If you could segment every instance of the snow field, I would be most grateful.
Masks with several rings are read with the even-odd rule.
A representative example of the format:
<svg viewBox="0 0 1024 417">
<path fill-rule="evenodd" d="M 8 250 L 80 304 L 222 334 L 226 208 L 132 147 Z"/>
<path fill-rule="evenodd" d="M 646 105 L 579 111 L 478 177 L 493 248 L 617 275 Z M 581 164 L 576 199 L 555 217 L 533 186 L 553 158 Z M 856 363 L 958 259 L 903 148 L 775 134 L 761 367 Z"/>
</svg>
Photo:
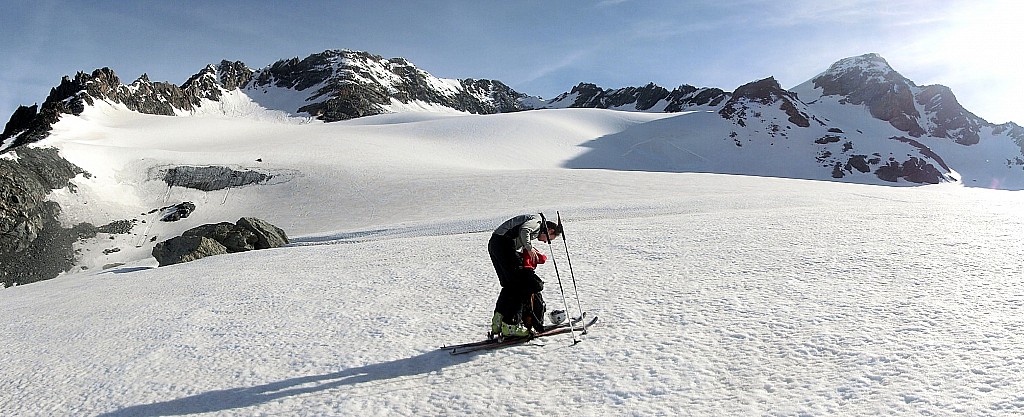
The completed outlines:
<svg viewBox="0 0 1024 417">
<path fill-rule="evenodd" d="M 486 256 L 486 232 L 468 231 L 484 220 L 453 224 L 446 234 L 369 232 L 358 241 L 339 240 L 210 258 L 166 268 L 124 267 L 0 291 L 5 345 L 2 389 L 18 399 L 4 405 L 5 414 L 134 416 L 193 415 L 910 415 L 922 414 L 1013 415 L 1024 409 L 1021 396 L 1022 287 L 1011 274 L 1024 254 L 1015 194 L 938 187 L 903 189 L 738 177 L 680 175 L 680 181 L 744 185 L 746 190 L 717 196 L 677 196 L 678 211 L 622 205 L 583 211 L 584 220 L 563 211 L 582 304 L 602 321 L 574 347 L 569 336 L 544 339 L 542 344 L 453 357 L 435 347 L 475 339 L 485 332 L 498 288 Z M 546 299 L 553 308 L 561 304 L 552 267 L 545 264 Z M 559 240 L 553 248 L 565 286 L 571 286 Z M 836 211 L 844 203 L 861 210 Z"/>
<path fill-rule="evenodd" d="M 715 174 L 645 172 L 637 159 L 622 160 L 624 148 L 599 145 L 672 130 L 672 120 L 659 115 L 573 109 L 486 116 L 401 114 L 327 125 L 207 117 L 176 118 L 140 115 L 101 105 L 59 122 L 47 143 L 94 175 L 75 180 L 79 192 L 55 191 L 68 224 L 138 217 L 148 222 L 130 235 L 101 236 L 80 246 L 88 268 L 53 280 L 0 290 L 0 416 L 322 416 L 463 415 L 628 416 L 693 415 L 1017 415 L 1023 412 L 1024 285 L 1019 282 L 1024 245 L 1021 193 L 947 185 L 907 188 Z M 563 213 L 581 304 L 602 321 L 574 347 L 568 334 L 501 350 L 452 357 L 437 346 L 477 340 L 486 332 L 499 288 L 485 250 L 488 233 L 509 216 L 540 210 L 552 217 L 557 209 Z M 159 269 L 148 253 L 154 243 L 201 224 L 234 220 L 253 214 L 285 229 L 294 240 L 288 247 L 213 257 Z M 164 186 L 153 174 L 176 164 L 216 164 L 275 173 L 272 183 L 207 193 Z M 180 201 L 196 201 L 197 211 L 181 222 L 161 223 L 141 213 Z M 576 305 L 561 240 L 541 249 L 555 256 L 572 312 Z M 550 309 L 562 308 L 553 264 L 540 267 Z M 546 149 L 545 155 L 522 158 L 522 150 Z M 100 255 L 113 244 L 125 250 Z"/>
</svg>

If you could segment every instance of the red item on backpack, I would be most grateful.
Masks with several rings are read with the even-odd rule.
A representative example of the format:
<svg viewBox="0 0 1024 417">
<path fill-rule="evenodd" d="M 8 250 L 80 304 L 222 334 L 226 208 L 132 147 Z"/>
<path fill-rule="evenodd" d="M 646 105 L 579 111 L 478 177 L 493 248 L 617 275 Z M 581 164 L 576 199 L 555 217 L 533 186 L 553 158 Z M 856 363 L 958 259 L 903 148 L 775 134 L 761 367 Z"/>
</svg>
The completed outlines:
<svg viewBox="0 0 1024 417">
<path fill-rule="evenodd" d="M 521 253 L 521 257 L 523 261 L 523 267 L 531 270 L 535 269 L 537 265 L 542 264 L 546 262 L 546 256 L 540 252 L 536 252 L 538 260 L 536 264 L 534 264 L 525 249 Z"/>
</svg>

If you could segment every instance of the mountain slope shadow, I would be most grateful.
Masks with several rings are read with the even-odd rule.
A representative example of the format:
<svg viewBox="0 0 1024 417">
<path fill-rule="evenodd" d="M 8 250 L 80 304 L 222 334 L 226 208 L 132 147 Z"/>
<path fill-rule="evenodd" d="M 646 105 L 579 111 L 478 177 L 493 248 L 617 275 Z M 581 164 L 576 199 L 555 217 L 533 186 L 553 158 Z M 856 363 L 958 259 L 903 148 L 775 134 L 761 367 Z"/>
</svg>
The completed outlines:
<svg viewBox="0 0 1024 417">
<path fill-rule="evenodd" d="M 947 165 L 946 159 L 923 142 L 900 136 L 860 136 L 855 146 L 861 154 L 852 151 L 847 155 L 846 147 L 855 145 L 852 140 L 845 144 L 820 142 L 824 127 L 816 131 L 786 130 L 776 136 L 751 136 L 752 129 L 743 130 L 713 112 L 692 112 L 654 120 L 628 127 L 624 130 L 593 139 L 580 145 L 588 150 L 561 164 L 564 168 L 679 173 L 711 173 L 899 186 L 917 186 L 948 182 L 960 182 L 963 186 L 1007 190 L 1024 190 L 1024 172 L 1012 159 L 1004 163 L 997 156 L 986 156 L 984 148 L 976 152 L 970 149 L 945 151 L 960 159 L 957 166 Z M 998 153 L 1017 158 L 1015 151 L 1004 146 Z M 868 160 L 878 155 L 889 155 L 888 162 L 878 158 L 868 166 Z M 857 156 L 864 166 L 863 170 L 856 167 Z M 953 170 L 964 177 L 959 180 L 952 175 Z"/>
<path fill-rule="evenodd" d="M 630 127 L 625 130 L 588 141 L 582 145 L 589 150 L 564 163 L 564 168 L 577 169 L 605 169 L 627 171 L 668 172 L 717 172 L 720 157 L 712 147 L 700 145 L 692 147 L 688 144 L 698 144 L 702 141 L 696 138 L 708 137 L 710 132 L 700 127 L 711 126 L 720 118 L 715 113 L 701 114 L 685 114 L 657 120 Z M 683 123 L 681 117 L 686 117 L 689 123 Z"/>
<path fill-rule="evenodd" d="M 174 416 L 214 412 L 255 406 L 283 398 L 306 394 L 326 391 L 340 387 L 375 381 L 385 381 L 400 377 L 427 374 L 469 360 L 473 355 L 453 356 L 446 350 L 441 349 L 411 357 L 358 367 L 321 375 L 298 377 L 252 387 L 242 387 L 211 391 L 187 397 L 157 403 L 137 405 L 101 414 L 97 417 L 139 417 Z"/>
</svg>

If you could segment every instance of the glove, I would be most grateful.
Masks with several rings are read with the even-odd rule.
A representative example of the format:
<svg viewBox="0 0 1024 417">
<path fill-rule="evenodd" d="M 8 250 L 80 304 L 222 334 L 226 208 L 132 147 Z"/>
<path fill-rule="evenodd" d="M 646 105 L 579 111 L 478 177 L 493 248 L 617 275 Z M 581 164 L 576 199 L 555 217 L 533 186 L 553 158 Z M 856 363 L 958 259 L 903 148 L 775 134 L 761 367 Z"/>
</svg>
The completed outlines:
<svg viewBox="0 0 1024 417">
<path fill-rule="evenodd" d="M 538 251 L 534 250 L 532 251 L 528 251 L 524 249 L 521 254 L 521 256 L 523 263 L 522 267 L 531 270 L 535 269 L 538 264 L 542 264 L 546 262 L 546 256 Z M 534 256 L 530 256 L 532 252 Z"/>
</svg>

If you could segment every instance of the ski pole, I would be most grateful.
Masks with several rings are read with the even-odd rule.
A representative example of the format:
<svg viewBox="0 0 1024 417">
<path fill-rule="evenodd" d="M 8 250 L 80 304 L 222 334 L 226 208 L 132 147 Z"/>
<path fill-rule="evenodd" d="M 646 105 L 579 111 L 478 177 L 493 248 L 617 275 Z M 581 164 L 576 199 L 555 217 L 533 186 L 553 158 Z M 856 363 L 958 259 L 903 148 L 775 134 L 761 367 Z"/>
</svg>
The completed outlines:
<svg viewBox="0 0 1024 417">
<path fill-rule="evenodd" d="M 574 345 L 581 341 L 576 338 L 575 330 L 571 321 L 572 319 L 569 313 L 568 303 L 567 303 L 563 286 L 553 252 L 550 236 L 550 229 L 548 228 L 546 219 L 542 212 L 541 214 L 542 225 L 551 254 L 552 254 L 551 259 L 556 275 L 562 300 L 570 321 L 569 324 L 570 333 L 572 337 Z"/>
<path fill-rule="evenodd" d="M 557 220 L 559 229 L 561 229 L 561 234 L 564 246 L 571 279 L 577 303 L 577 306 L 582 318 L 584 314 L 581 304 L 577 286 L 572 266 L 567 243 L 566 236 L 560 215 L 560 212 L 556 211 Z M 588 334 L 585 326 L 582 331 L 582 334 Z"/>
</svg>

